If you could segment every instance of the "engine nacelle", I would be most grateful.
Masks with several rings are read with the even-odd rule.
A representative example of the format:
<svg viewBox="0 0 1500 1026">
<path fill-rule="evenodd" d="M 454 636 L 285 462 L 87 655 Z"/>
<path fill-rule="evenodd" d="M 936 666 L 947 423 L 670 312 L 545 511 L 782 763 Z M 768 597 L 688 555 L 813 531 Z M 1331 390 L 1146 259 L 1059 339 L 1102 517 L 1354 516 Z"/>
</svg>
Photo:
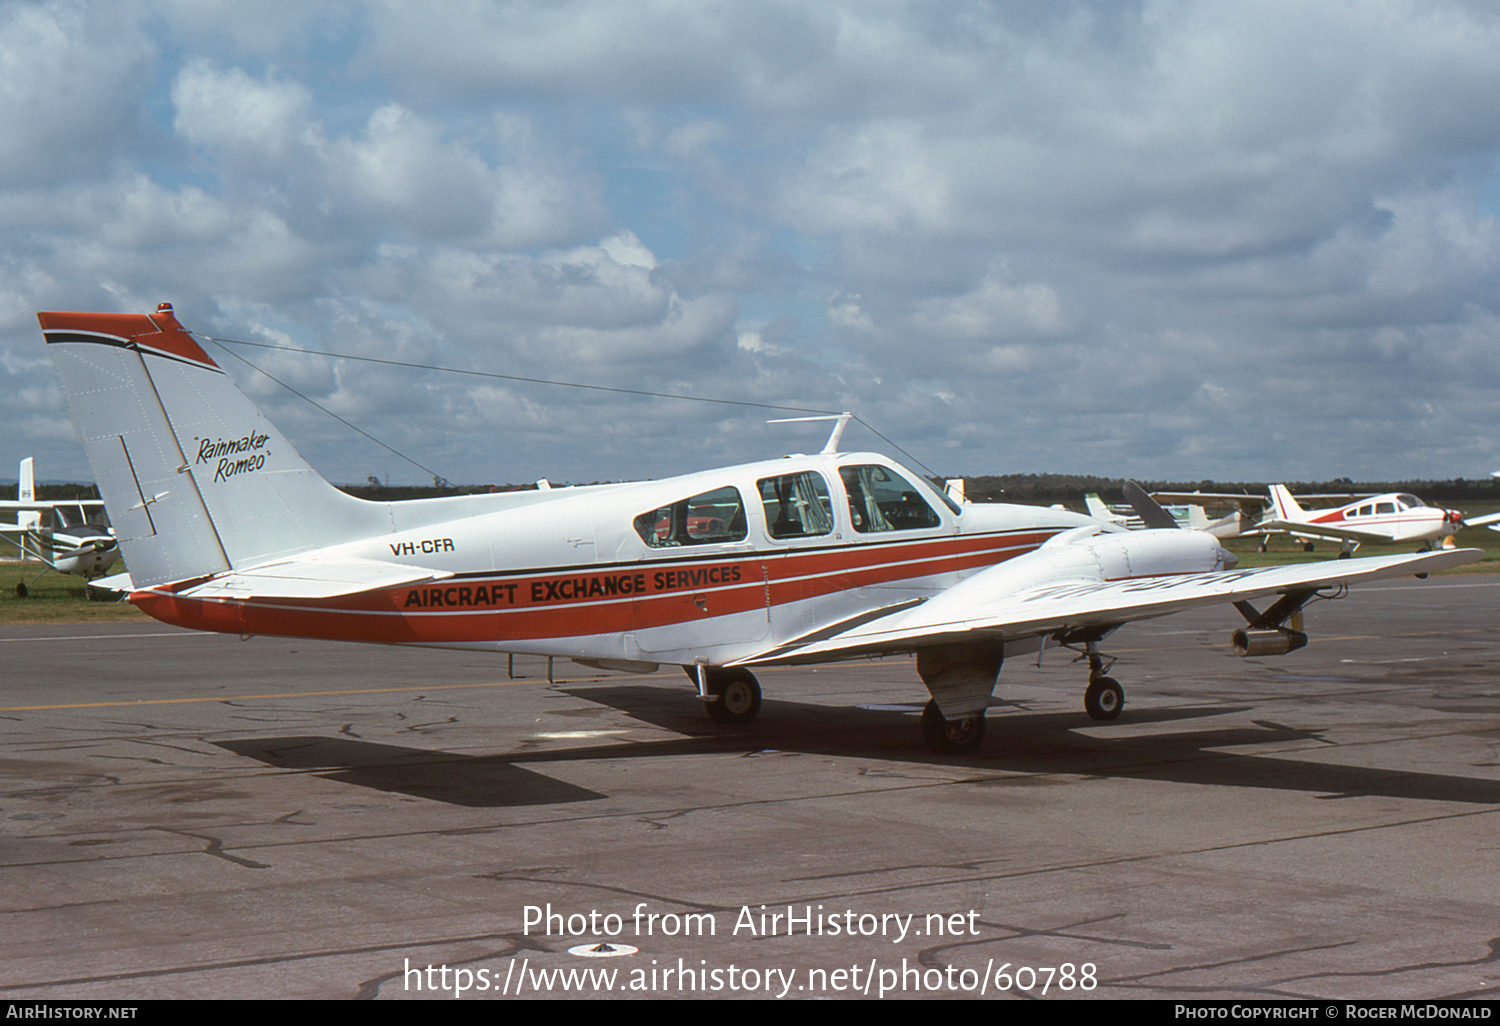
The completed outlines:
<svg viewBox="0 0 1500 1026">
<path fill-rule="evenodd" d="M 1269 630 L 1234 630 L 1231 640 L 1233 648 L 1236 654 L 1241 657 L 1281 655 L 1303 647 L 1309 642 L 1306 633 L 1285 628 Z"/>
</svg>

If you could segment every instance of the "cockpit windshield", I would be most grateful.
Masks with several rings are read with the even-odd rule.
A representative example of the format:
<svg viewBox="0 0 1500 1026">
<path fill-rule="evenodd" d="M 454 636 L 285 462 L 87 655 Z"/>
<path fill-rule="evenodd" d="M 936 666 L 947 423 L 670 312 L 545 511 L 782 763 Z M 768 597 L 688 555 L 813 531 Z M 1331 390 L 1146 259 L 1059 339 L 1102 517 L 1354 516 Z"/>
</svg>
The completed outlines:
<svg viewBox="0 0 1500 1026">
<path fill-rule="evenodd" d="M 916 486 L 892 469 L 881 465 L 856 465 L 841 467 L 839 472 L 848 496 L 851 521 L 855 531 L 862 533 L 909 530 L 941 526 L 941 518 L 924 499 Z"/>
</svg>

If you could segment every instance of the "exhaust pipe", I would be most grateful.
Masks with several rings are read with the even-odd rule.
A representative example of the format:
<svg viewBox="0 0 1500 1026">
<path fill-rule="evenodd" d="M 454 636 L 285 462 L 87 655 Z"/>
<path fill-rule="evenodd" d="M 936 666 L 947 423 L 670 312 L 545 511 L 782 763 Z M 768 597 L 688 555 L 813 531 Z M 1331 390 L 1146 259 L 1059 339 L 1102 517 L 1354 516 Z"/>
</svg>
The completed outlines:
<svg viewBox="0 0 1500 1026">
<path fill-rule="evenodd" d="M 1305 633 L 1285 628 L 1279 628 L 1272 630 L 1234 630 L 1231 640 L 1233 649 L 1238 656 L 1243 657 L 1282 655 L 1305 646 L 1309 640 Z"/>
</svg>

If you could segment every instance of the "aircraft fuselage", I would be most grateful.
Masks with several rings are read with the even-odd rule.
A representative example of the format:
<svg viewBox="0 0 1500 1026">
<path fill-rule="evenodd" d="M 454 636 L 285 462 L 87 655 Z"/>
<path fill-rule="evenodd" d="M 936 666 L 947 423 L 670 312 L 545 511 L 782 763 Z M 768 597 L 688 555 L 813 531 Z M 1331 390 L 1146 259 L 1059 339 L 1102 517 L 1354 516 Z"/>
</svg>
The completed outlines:
<svg viewBox="0 0 1500 1026">
<path fill-rule="evenodd" d="M 784 458 L 650 482 L 570 488 L 495 499 L 510 508 L 422 525 L 325 549 L 319 557 L 378 560 L 446 573 L 430 581 L 326 599 L 183 598 L 178 587 L 138 591 L 131 600 L 158 619 L 196 629 L 482 649 L 650 664 L 704 660 L 721 665 L 869 611 L 933 596 L 979 570 L 1026 555 L 1062 532 L 1101 524 L 1066 510 L 998 504 L 951 505 L 926 482 L 876 454 L 850 453 Z"/>
</svg>

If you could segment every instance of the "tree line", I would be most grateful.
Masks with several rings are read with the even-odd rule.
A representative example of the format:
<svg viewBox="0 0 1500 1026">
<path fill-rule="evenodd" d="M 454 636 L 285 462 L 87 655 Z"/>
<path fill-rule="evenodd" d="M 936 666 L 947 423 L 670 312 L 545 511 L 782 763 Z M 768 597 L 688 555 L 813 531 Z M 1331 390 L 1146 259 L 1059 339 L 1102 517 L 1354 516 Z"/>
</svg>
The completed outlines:
<svg viewBox="0 0 1500 1026">
<path fill-rule="evenodd" d="M 966 494 L 970 501 L 1045 504 L 1060 502 L 1082 502 L 1087 494 L 1098 494 L 1105 502 L 1123 503 L 1123 479 L 1086 475 L 1028 474 L 965 476 Z M 1431 504 L 1441 505 L 1468 502 L 1500 502 L 1500 479 L 1486 477 L 1482 479 L 1416 480 L 1389 482 L 1358 482 L 1347 478 L 1310 482 L 1284 482 L 1294 494 L 1408 492 Z M 337 486 L 350 495 L 377 501 L 385 501 L 535 489 L 535 484 L 455 485 L 445 482 L 429 486 L 394 486 L 369 483 Z M 1147 491 L 1244 493 L 1255 495 L 1268 495 L 1270 482 L 1227 482 L 1203 480 L 1195 481 L 1139 481 Z M 54 501 L 100 498 L 94 484 L 38 484 L 38 499 Z M 16 484 L 0 488 L 0 497 L 14 499 L 17 493 Z"/>
</svg>

